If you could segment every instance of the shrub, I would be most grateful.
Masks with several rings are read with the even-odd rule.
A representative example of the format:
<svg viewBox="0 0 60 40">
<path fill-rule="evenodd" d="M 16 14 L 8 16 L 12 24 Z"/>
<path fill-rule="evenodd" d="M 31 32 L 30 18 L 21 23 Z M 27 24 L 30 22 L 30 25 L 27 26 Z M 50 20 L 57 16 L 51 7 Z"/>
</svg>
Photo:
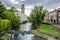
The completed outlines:
<svg viewBox="0 0 60 40">
<path fill-rule="evenodd" d="M 0 31 L 4 30 L 5 29 L 9 29 L 10 27 L 10 21 L 8 20 L 0 20 Z"/>
<path fill-rule="evenodd" d="M 5 19 L 6 19 L 10 20 L 12 29 L 14 28 L 15 29 L 20 27 L 20 18 L 16 16 L 15 15 L 13 12 L 5 11 L 1 14 L 3 16 L 0 18 Z"/>
</svg>

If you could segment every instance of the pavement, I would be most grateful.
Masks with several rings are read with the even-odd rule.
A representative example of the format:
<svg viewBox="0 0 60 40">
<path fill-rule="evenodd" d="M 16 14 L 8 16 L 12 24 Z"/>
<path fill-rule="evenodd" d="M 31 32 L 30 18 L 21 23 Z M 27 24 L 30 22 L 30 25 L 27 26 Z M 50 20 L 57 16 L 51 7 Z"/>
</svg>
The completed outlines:
<svg viewBox="0 0 60 40">
<path fill-rule="evenodd" d="M 54 38 L 46 35 L 43 37 L 46 38 L 48 40 L 58 40 Z"/>
</svg>

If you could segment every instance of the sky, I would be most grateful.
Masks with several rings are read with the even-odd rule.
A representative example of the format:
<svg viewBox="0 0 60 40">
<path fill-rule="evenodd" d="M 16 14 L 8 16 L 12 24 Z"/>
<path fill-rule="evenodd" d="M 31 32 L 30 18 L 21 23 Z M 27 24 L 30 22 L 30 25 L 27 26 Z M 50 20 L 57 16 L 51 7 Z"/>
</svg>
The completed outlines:
<svg viewBox="0 0 60 40">
<path fill-rule="evenodd" d="M 21 4 L 25 4 L 25 13 L 28 17 L 30 15 L 31 11 L 34 7 L 35 6 L 43 5 L 44 7 L 45 8 L 50 11 L 51 10 L 56 9 L 54 8 L 59 8 L 60 6 L 60 0 L 0 0 L 7 8 L 10 8 L 12 6 L 18 9 L 21 9 L 20 5 L 21 7 Z"/>
</svg>

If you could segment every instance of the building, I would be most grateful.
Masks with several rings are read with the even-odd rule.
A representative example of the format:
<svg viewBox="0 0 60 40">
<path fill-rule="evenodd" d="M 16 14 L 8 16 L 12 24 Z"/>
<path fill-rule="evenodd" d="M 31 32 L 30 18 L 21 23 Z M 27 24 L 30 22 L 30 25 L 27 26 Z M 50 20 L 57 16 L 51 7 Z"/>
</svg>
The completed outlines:
<svg viewBox="0 0 60 40">
<path fill-rule="evenodd" d="M 44 22 L 51 23 L 60 23 L 60 8 L 59 8 L 57 9 L 56 9 L 52 11 L 47 13 L 44 18 Z"/>
<path fill-rule="evenodd" d="M 27 21 L 27 16 L 25 14 L 25 8 L 23 3 L 21 6 L 21 11 L 17 10 L 15 10 L 15 15 L 20 17 L 21 22 Z"/>
</svg>

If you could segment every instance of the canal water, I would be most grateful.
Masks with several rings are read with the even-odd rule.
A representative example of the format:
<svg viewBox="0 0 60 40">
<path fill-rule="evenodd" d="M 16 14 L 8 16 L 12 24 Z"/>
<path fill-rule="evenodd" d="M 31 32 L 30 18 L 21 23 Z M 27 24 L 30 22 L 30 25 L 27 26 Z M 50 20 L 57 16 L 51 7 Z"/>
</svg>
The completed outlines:
<svg viewBox="0 0 60 40">
<path fill-rule="evenodd" d="M 16 31 L 13 35 L 12 33 L 11 40 L 46 40 L 44 38 L 36 36 L 37 35 L 31 34 L 30 29 L 31 31 L 31 23 L 27 22 L 29 23 L 22 24 L 20 28 L 20 31 Z"/>
</svg>

